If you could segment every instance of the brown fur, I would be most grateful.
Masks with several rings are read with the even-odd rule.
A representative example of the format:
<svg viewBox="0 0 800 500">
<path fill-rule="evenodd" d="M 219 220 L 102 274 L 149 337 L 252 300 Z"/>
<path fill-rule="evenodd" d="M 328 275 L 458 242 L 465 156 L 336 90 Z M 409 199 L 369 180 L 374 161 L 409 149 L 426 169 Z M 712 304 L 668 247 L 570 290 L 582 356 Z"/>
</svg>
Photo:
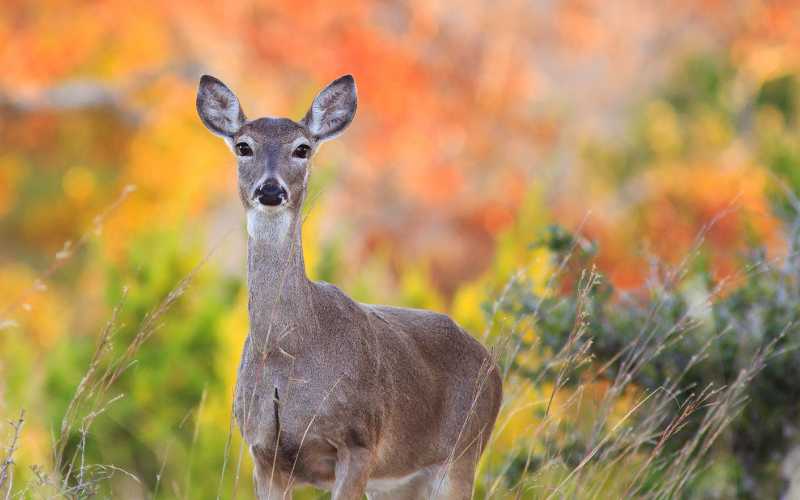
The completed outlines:
<svg viewBox="0 0 800 500">
<path fill-rule="evenodd" d="M 234 145 L 243 140 L 252 146 L 253 156 L 239 158 L 239 187 L 249 222 L 248 267 L 250 332 L 242 356 L 234 407 L 237 422 L 254 458 L 258 498 L 278 498 L 290 493 L 294 483 L 307 483 L 333 490 L 333 499 L 388 498 L 471 498 L 475 465 L 490 435 L 501 401 L 501 379 L 488 351 L 445 315 L 421 310 L 356 303 L 335 286 L 306 278 L 301 241 L 301 208 L 305 195 L 309 161 L 292 157 L 293 144 L 300 140 L 312 148 L 347 127 L 355 112 L 355 86 L 350 76 L 338 79 L 319 94 L 306 117 L 299 122 L 267 118 L 247 122 L 235 96 L 217 79 L 203 77 L 198 95 L 198 111 L 208 127 Z M 288 200 L 280 207 L 259 207 L 252 193 L 267 178 L 279 180 L 287 188 Z"/>
</svg>

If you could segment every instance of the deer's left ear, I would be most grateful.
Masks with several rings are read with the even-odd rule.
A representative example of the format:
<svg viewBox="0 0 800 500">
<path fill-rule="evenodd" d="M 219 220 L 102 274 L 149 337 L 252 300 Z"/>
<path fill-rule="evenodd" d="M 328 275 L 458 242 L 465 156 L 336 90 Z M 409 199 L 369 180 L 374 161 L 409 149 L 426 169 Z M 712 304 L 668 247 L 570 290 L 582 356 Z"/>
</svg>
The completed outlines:
<svg viewBox="0 0 800 500">
<path fill-rule="evenodd" d="M 321 141 L 331 139 L 343 131 L 353 120 L 357 106 L 357 99 L 355 82 L 351 75 L 344 75 L 331 83 L 317 95 L 302 122 L 316 139 Z"/>
</svg>

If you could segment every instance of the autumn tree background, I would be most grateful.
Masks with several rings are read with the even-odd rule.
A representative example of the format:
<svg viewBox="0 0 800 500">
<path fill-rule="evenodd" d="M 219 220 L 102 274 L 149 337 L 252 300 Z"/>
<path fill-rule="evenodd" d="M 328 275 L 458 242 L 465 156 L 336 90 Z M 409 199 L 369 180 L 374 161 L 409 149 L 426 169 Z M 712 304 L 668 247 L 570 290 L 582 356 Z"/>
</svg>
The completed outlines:
<svg viewBox="0 0 800 500">
<path fill-rule="evenodd" d="M 745 358 L 775 340 L 769 357 L 683 492 L 700 498 L 777 497 L 800 488 L 796 332 L 799 267 L 796 257 L 800 179 L 800 5 L 790 1 L 479 1 L 455 4 L 441 1 L 254 2 L 7 1 L 0 8 L 0 408 L 3 442 L 13 442 L 21 409 L 25 418 L 13 451 L 13 483 L 0 484 L 21 499 L 45 487 L 63 491 L 77 483 L 69 464 L 95 463 L 96 492 L 124 497 L 207 498 L 249 497 L 249 464 L 229 416 L 238 358 L 247 332 L 244 217 L 237 197 L 234 162 L 222 141 L 210 137 L 195 114 L 194 99 L 200 73 L 214 74 L 238 92 L 248 116 L 301 116 L 319 87 L 343 73 L 355 75 L 360 105 L 352 128 L 317 154 L 303 237 L 309 276 L 335 283 L 358 300 L 446 311 L 487 344 L 502 344 L 503 331 L 529 304 L 541 319 L 520 334 L 518 345 L 527 358 L 507 361 L 510 385 L 491 449 L 481 468 L 477 493 L 492 497 L 526 498 L 565 490 L 513 489 L 527 478 L 536 484 L 567 477 L 587 453 L 587 443 L 534 431 L 551 409 L 553 386 L 575 395 L 582 377 L 550 380 L 537 372 L 565 343 L 585 299 L 592 304 L 585 367 L 615 361 L 644 320 L 632 305 L 654 300 L 653 284 L 680 268 L 680 281 L 661 288 L 675 307 L 659 320 L 681 319 L 696 301 L 710 303 L 689 343 L 673 348 L 633 378 L 617 413 L 686 368 L 688 388 L 731 384 Z M 62 423 L 104 331 L 111 329 L 115 340 L 102 348 L 125 362 L 95 419 L 84 415 L 64 434 Z M 603 284 L 581 300 L 581 271 L 594 268 Z M 634 497 L 662 479 L 656 462 L 637 488 L 623 490 Z M 131 359 L 123 357 L 144 326 L 153 329 Z M 732 330 L 742 335 L 700 347 Z M 100 361 L 97 370 L 118 368 L 112 361 Z M 776 272 L 750 272 L 772 262 Z M 506 295 L 523 306 L 503 308 Z M 702 351 L 705 365 L 686 361 Z M 170 306 L 151 319 L 165 299 Z M 676 450 L 688 440 L 677 434 Z M 543 397 L 548 411 L 534 408 Z"/>
</svg>

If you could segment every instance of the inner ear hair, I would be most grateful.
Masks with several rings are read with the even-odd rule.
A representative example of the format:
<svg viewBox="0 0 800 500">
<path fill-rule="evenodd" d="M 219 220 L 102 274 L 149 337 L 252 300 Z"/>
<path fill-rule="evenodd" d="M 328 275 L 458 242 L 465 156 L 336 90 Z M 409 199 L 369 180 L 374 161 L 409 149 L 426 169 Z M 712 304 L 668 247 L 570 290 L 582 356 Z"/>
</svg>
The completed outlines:
<svg viewBox="0 0 800 500">
<path fill-rule="evenodd" d="M 353 120 L 357 106 L 357 94 L 354 80 L 351 75 L 344 75 L 331 83 L 316 96 L 309 110 L 302 121 L 317 141 L 322 141 L 332 139 L 344 130 Z"/>
<path fill-rule="evenodd" d="M 246 118 L 236 95 L 221 81 L 211 75 L 203 75 L 200 80 L 196 102 L 197 111 L 202 121 L 210 131 L 231 141 L 233 136 L 245 122 Z"/>
</svg>

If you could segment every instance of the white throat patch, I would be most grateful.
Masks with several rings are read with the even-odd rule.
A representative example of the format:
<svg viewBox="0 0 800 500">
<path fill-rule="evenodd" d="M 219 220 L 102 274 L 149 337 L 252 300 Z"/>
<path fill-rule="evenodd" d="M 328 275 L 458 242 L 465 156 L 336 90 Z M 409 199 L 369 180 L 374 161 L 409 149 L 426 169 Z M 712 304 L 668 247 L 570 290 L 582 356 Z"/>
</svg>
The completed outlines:
<svg viewBox="0 0 800 500">
<path fill-rule="evenodd" d="M 290 211 L 286 209 L 271 211 L 267 209 L 258 209 L 254 208 L 247 210 L 246 214 L 247 226 L 247 230 L 250 237 L 255 240 L 268 242 L 272 245 L 276 246 L 285 242 L 288 238 L 292 219 Z"/>
</svg>

